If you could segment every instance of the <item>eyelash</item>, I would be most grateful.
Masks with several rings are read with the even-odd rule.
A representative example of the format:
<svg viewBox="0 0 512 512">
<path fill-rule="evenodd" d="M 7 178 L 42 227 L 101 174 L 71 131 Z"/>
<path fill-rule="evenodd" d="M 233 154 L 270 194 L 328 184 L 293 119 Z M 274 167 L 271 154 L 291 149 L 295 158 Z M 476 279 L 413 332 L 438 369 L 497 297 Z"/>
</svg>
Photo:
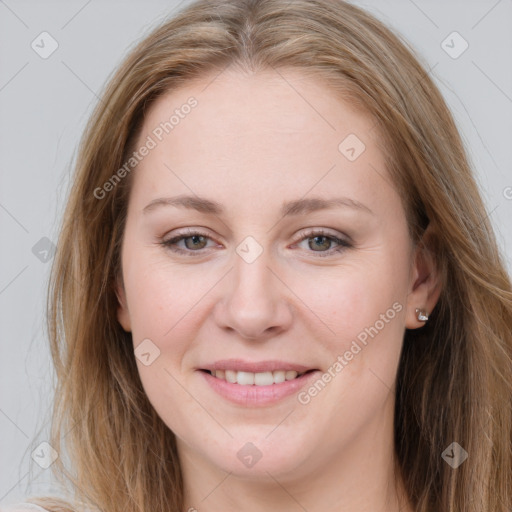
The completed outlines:
<svg viewBox="0 0 512 512">
<path fill-rule="evenodd" d="M 319 236 L 327 238 L 338 244 L 338 246 L 327 251 L 318 251 L 317 256 L 320 257 L 327 257 L 341 252 L 354 246 L 346 240 L 341 239 L 329 233 L 322 229 L 311 229 L 302 234 L 302 237 L 298 239 L 295 243 L 301 242 L 310 238 L 314 238 Z M 196 251 L 192 250 L 187 250 L 175 247 L 173 245 L 182 240 L 196 236 L 201 236 L 208 239 L 212 239 L 209 235 L 203 232 L 192 230 L 187 230 L 170 239 L 158 242 L 163 246 L 173 252 L 193 257 L 201 254 L 202 248 Z M 317 251 L 307 251 L 310 252 L 317 252 Z"/>
</svg>

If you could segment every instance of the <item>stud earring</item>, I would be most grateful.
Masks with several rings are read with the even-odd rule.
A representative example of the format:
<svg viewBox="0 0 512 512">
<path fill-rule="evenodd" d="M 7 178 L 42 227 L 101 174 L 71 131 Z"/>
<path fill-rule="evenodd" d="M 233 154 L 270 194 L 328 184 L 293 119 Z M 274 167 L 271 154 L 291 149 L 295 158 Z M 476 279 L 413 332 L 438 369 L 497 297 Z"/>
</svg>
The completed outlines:
<svg viewBox="0 0 512 512">
<path fill-rule="evenodd" d="M 418 320 L 424 322 L 428 321 L 429 317 L 428 313 L 424 310 L 416 308 L 416 312 L 417 318 Z"/>
</svg>

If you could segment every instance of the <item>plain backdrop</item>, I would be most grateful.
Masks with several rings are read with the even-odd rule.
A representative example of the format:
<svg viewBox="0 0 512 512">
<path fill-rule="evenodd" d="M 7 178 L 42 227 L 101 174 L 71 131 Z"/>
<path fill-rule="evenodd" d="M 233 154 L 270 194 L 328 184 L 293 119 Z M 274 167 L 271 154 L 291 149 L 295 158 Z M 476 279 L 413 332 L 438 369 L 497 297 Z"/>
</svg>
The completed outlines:
<svg viewBox="0 0 512 512">
<path fill-rule="evenodd" d="M 1 350 L 0 367 L 0 503 L 12 503 L 32 494 L 59 493 L 52 481 L 49 469 L 41 468 L 30 455 L 46 441 L 54 377 L 44 328 L 46 289 L 58 224 L 65 201 L 78 143 L 86 122 L 107 79 L 129 50 L 158 23 L 189 2 L 167 1 L 124 1 L 76 0 L 56 2 L 0 0 L 0 224 L 1 228 L 0 301 Z M 418 52 L 453 112 L 474 165 L 488 211 L 510 271 L 512 245 L 512 0 L 375 0 L 355 1 L 401 33 Z M 42 58 L 41 53 L 52 49 L 51 44 L 59 46 L 49 57 Z"/>
</svg>

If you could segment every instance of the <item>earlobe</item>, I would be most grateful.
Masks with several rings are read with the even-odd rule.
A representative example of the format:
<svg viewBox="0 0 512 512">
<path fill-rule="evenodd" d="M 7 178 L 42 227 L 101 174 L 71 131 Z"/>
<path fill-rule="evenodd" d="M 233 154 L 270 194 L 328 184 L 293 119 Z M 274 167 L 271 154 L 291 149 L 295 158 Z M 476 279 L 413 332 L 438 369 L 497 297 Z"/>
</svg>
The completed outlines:
<svg viewBox="0 0 512 512">
<path fill-rule="evenodd" d="M 131 332 L 131 326 L 130 317 L 127 305 L 125 289 L 123 284 L 120 279 L 117 279 L 115 287 L 115 291 L 118 301 L 117 318 L 119 322 L 123 328 L 126 332 Z"/>
<path fill-rule="evenodd" d="M 429 316 L 437 303 L 441 292 L 442 286 L 441 278 L 437 262 L 436 261 L 434 247 L 434 237 L 432 231 L 431 225 L 429 225 L 416 248 L 411 283 L 407 303 L 406 327 L 409 329 L 415 329 L 423 326 L 429 320 Z"/>
<path fill-rule="evenodd" d="M 416 315 L 418 320 L 423 322 L 427 322 L 429 318 L 429 313 L 425 310 L 418 308 L 416 308 L 415 311 Z"/>
</svg>

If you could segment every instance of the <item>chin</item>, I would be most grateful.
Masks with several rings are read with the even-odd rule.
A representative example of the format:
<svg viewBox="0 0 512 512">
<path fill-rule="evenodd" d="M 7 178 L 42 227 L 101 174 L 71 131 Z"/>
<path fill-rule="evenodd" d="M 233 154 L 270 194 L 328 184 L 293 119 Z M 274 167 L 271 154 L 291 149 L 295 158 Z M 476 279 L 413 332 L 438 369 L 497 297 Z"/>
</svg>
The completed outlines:
<svg viewBox="0 0 512 512">
<path fill-rule="evenodd" d="M 274 477 L 285 475 L 289 477 L 304 464 L 306 458 L 303 444 L 285 437 L 277 437 L 271 441 L 264 438 L 269 433 L 268 428 L 263 436 L 253 436 L 254 441 L 230 441 L 229 446 L 220 445 L 218 450 L 214 453 L 205 454 L 213 464 L 226 472 L 245 479 L 254 479 L 264 481 L 269 480 L 269 473 Z"/>
</svg>

